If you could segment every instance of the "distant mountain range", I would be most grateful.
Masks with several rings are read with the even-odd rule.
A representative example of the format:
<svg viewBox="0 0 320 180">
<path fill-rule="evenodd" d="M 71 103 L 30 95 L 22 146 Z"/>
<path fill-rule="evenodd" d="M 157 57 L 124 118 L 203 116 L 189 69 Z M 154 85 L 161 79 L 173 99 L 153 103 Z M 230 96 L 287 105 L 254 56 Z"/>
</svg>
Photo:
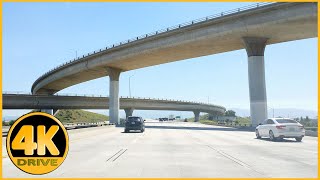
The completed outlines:
<svg viewBox="0 0 320 180">
<path fill-rule="evenodd" d="M 151 118 L 168 117 L 169 115 L 180 116 L 182 117 L 180 118 L 188 118 L 193 117 L 193 112 L 183 111 L 166 111 L 146 110 L 135 110 L 132 115 L 141 116 L 147 118 Z M 316 119 L 318 115 L 317 116 L 317 112 L 318 111 L 293 108 L 281 108 L 277 109 L 274 109 L 274 117 L 280 117 L 278 116 L 285 117 L 295 118 L 298 117 L 304 117 L 308 116 L 309 118 Z M 246 117 L 250 116 L 250 110 L 248 109 L 234 108 L 229 108 L 226 110 L 233 110 L 235 111 L 237 116 Z M 268 109 L 268 116 L 273 118 L 273 114 L 272 109 Z M 120 112 L 120 117 L 125 117 L 125 114 L 122 109 Z M 103 114 L 108 115 L 106 111 L 104 111 Z"/>
<path fill-rule="evenodd" d="M 288 118 L 304 117 L 308 116 L 309 118 L 316 119 L 318 115 L 318 112 L 313 110 L 309 110 L 293 108 L 281 108 L 277 109 L 274 109 L 274 117 L 290 117 Z M 237 116 L 240 116 L 245 117 L 250 116 L 250 111 L 247 109 L 234 108 L 230 108 L 230 109 L 235 111 Z M 268 117 L 273 117 L 273 111 L 272 109 L 268 109 Z"/>
</svg>

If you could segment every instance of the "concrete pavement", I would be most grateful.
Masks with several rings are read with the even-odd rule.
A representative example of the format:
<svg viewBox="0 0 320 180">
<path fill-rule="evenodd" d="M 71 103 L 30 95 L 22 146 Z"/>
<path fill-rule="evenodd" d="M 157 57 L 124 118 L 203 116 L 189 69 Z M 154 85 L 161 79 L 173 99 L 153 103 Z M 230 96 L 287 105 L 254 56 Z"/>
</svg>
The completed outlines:
<svg viewBox="0 0 320 180">
<path fill-rule="evenodd" d="M 64 163 L 56 170 L 44 176 L 47 177 L 317 177 L 317 161 L 318 157 L 317 148 L 317 137 L 305 137 L 301 143 L 289 140 L 282 142 L 272 142 L 268 140 L 259 140 L 255 138 L 254 132 L 239 131 L 235 129 L 223 127 L 205 125 L 197 123 L 173 122 L 166 122 L 160 123 L 156 121 L 148 121 L 146 124 L 146 129 L 145 133 L 123 133 L 123 128 L 108 127 L 100 127 L 68 131 L 70 139 L 70 147 L 68 155 Z M 3 177 L 44 177 L 42 176 L 34 176 L 26 174 L 15 167 L 7 156 L 5 149 L 5 138 L 3 138 Z"/>
</svg>

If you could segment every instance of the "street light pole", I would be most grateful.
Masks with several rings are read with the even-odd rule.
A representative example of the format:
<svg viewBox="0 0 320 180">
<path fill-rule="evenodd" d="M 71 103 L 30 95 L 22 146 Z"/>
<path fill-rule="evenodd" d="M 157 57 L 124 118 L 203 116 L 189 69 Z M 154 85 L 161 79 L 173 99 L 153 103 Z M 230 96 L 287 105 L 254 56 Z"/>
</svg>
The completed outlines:
<svg viewBox="0 0 320 180">
<path fill-rule="evenodd" d="M 274 108 L 273 107 L 269 107 L 268 105 L 268 108 L 272 109 L 273 113 L 273 119 L 274 117 Z"/>
<path fill-rule="evenodd" d="M 274 108 L 272 108 L 273 112 L 273 119 L 274 117 Z"/>
<path fill-rule="evenodd" d="M 131 77 L 135 76 L 133 75 L 132 74 L 129 78 L 129 96 L 131 99 Z"/>
<path fill-rule="evenodd" d="M 77 50 L 71 49 L 68 50 L 71 51 L 75 52 L 75 58 L 76 60 L 78 56 L 77 55 Z M 71 52 L 70 51 L 70 53 L 71 53 Z"/>
</svg>

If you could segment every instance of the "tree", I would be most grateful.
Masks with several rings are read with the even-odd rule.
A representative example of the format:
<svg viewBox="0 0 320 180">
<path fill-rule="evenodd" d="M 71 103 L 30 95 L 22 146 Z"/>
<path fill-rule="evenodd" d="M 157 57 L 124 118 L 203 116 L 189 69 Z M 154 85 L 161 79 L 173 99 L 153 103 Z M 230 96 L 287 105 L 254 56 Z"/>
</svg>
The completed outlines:
<svg viewBox="0 0 320 180">
<path fill-rule="evenodd" d="M 236 116 L 236 112 L 232 110 L 229 110 L 225 112 L 225 116 L 229 116 L 234 117 Z"/>
<path fill-rule="evenodd" d="M 310 126 L 310 123 L 311 121 L 307 115 L 305 119 L 305 124 L 306 126 Z"/>
<path fill-rule="evenodd" d="M 9 123 L 10 127 L 12 124 L 13 126 L 14 120 L 11 120 Z"/>
<path fill-rule="evenodd" d="M 236 127 L 239 123 L 239 121 L 237 119 L 235 122 Z"/>
<path fill-rule="evenodd" d="M 208 117 L 209 120 L 213 120 L 213 118 L 214 118 L 212 114 L 209 114 Z"/>
<path fill-rule="evenodd" d="M 214 111 L 209 114 L 212 116 L 212 120 L 216 119 L 220 116 L 223 116 L 225 114 L 222 112 Z"/>
</svg>

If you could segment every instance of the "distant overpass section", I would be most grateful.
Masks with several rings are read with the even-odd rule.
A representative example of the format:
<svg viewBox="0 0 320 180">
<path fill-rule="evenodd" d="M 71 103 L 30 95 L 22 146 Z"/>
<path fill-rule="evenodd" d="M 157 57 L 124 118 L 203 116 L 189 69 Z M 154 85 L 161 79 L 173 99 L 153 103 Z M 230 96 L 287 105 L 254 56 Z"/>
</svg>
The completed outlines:
<svg viewBox="0 0 320 180">
<path fill-rule="evenodd" d="M 119 122 L 119 77 L 122 72 L 186 59 L 226 52 L 242 49 L 246 49 L 248 57 L 248 68 L 251 122 L 255 125 L 267 118 L 267 101 L 265 80 L 264 59 L 264 52 L 266 45 L 308 38 L 317 37 L 317 3 L 265 3 L 247 7 L 241 8 L 196 20 L 135 38 L 88 54 L 55 68 L 37 79 L 32 86 L 31 90 L 33 94 L 42 94 L 51 95 L 65 88 L 87 81 L 106 76 L 110 77 L 109 95 L 110 119 L 115 122 Z"/>
<path fill-rule="evenodd" d="M 3 109 L 52 109 L 53 111 L 61 109 L 109 109 L 109 97 L 87 96 L 72 96 L 50 95 L 41 95 L 19 94 L 3 94 Z M 194 112 L 195 116 L 195 120 L 198 121 L 200 112 L 204 112 L 212 114 L 223 114 L 226 109 L 221 106 L 211 104 L 207 104 L 195 102 L 191 102 L 174 100 L 159 99 L 143 98 L 131 98 L 121 97 L 120 100 L 120 109 L 124 109 L 127 116 L 132 115 L 133 110 L 162 110 L 185 111 L 190 111 Z"/>
</svg>

